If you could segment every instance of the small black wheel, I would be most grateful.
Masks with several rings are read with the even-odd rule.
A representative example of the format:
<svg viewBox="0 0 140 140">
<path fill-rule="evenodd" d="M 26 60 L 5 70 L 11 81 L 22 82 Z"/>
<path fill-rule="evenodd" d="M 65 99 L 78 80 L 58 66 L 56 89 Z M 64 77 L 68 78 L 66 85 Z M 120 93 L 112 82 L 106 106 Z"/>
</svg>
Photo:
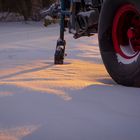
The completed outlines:
<svg viewBox="0 0 140 140">
<path fill-rule="evenodd" d="M 65 49 L 66 44 L 65 40 L 58 40 L 57 43 L 56 49 L 54 57 L 54 64 L 59 65 L 59 64 L 63 64 L 64 63 Z"/>
<path fill-rule="evenodd" d="M 102 8 L 100 17 L 99 26 L 99 43 L 101 55 L 106 68 L 111 77 L 119 84 L 121 84 L 127 86 L 131 86 L 140 87 L 140 1 L 138 0 L 105 0 Z"/>
<path fill-rule="evenodd" d="M 61 48 L 58 49 L 60 50 L 56 50 L 54 60 L 54 64 L 63 64 L 64 62 L 64 50 Z"/>
</svg>

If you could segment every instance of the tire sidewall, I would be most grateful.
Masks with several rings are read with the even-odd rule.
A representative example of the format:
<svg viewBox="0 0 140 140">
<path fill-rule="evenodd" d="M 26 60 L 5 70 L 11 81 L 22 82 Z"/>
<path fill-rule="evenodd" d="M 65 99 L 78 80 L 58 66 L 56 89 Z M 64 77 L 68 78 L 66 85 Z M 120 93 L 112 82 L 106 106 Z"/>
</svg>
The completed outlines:
<svg viewBox="0 0 140 140">
<path fill-rule="evenodd" d="M 105 0 L 101 11 L 99 23 L 99 35 L 98 33 L 99 39 L 99 43 L 101 55 L 106 68 L 111 77 L 118 83 L 121 84 L 128 86 L 137 86 L 138 82 L 140 78 L 140 55 L 137 59 L 137 61 L 135 61 L 132 63 L 128 64 L 120 63 L 118 60 L 114 47 L 112 39 L 112 30 L 113 22 L 116 12 L 120 6 L 124 5 L 125 4 L 132 4 L 139 9 L 140 9 L 140 4 L 139 0 Z"/>
</svg>

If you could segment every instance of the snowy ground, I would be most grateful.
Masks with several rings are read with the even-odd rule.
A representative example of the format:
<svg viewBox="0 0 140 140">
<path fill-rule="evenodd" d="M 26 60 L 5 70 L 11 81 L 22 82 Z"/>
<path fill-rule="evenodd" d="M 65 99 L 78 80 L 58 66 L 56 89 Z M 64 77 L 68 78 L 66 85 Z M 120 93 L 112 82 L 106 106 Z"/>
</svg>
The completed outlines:
<svg viewBox="0 0 140 140">
<path fill-rule="evenodd" d="M 67 46 L 67 57 L 63 66 L 57 66 L 53 65 L 53 58 L 57 37 L 58 39 L 59 30 L 58 25 L 53 25 L 48 28 L 43 27 L 41 23 L 0 23 L 0 140 L 140 140 L 140 88 L 130 88 L 117 85 L 108 75 L 102 63 L 99 51 L 97 37 L 96 35 L 90 38 L 82 38 L 78 40 L 74 40 L 71 35 L 66 34 Z"/>
</svg>

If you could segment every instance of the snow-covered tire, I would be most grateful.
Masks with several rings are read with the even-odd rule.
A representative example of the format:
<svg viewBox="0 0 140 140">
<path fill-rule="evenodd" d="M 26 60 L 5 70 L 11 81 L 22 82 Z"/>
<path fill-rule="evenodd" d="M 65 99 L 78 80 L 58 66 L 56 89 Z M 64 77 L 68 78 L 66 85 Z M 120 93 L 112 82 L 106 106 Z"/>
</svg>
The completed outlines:
<svg viewBox="0 0 140 140">
<path fill-rule="evenodd" d="M 101 11 L 99 23 L 99 35 L 98 33 L 100 50 L 103 61 L 106 68 L 111 77 L 119 84 L 126 85 L 124 86 L 129 86 L 140 87 L 140 43 L 139 46 L 136 44 L 136 40 L 138 43 L 138 39 L 140 39 L 140 1 L 138 0 L 105 0 Z"/>
</svg>

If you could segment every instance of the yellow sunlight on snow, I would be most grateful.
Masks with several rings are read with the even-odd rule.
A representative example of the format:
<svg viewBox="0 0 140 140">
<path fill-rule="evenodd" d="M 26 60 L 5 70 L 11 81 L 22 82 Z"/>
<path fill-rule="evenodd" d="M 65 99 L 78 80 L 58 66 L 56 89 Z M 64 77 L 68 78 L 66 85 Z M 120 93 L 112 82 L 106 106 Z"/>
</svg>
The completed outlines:
<svg viewBox="0 0 140 140">
<path fill-rule="evenodd" d="M 102 85 L 105 83 L 100 82 L 100 79 L 106 79 L 108 78 L 108 74 L 107 74 L 103 64 L 95 64 L 90 62 L 77 60 L 67 60 L 68 63 L 63 65 L 53 65 L 53 62 L 32 62 L 31 64 L 15 67 L 16 68 L 0 71 L 1 74 L 0 79 L 0 84 L 7 84 L 25 88 L 30 89 L 34 91 L 39 91 L 43 93 L 48 93 L 57 95 L 61 97 L 65 100 L 69 100 L 72 98 L 67 94 L 67 89 L 72 90 L 76 90 L 86 88 L 87 86 L 94 85 Z"/>
<path fill-rule="evenodd" d="M 20 140 L 24 137 L 30 134 L 31 134 L 38 129 L 39 126 L 26 126 L 22 127 L 18 127 L 9 129 L 4 129 L 0 130 L 0 140 Z"/>
<path fill-rule="evenodd" d="M 13 93 L 8 91 L 9 92 L 1 92 L 0 90 L 0 97 L 7 96 L 12 96 Z"/>
</svg>

